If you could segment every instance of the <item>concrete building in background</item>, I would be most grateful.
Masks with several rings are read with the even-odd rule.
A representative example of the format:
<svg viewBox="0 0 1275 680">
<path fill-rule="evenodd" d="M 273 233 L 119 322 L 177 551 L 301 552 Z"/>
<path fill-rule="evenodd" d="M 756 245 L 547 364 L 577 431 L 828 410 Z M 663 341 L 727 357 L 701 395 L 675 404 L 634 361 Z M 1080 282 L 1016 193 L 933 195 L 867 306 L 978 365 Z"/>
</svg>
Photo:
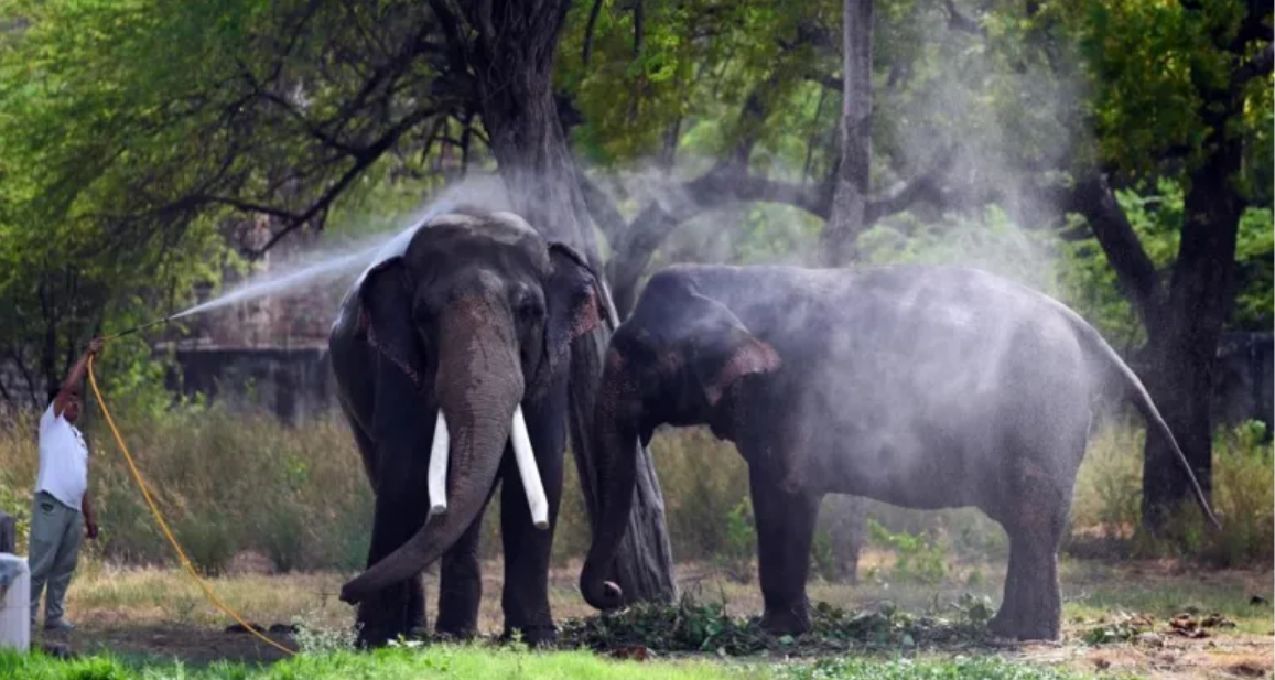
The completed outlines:
<svg viewBox="0 0 1275 680">
<path fill-rule="evenodd" d="M 156 353 L 171 354 L 174 360 L 166 381 L 168 387 L 187 396 L 202 394 L 208 399 L 237 409 L 266 410 L 285 422 L 294 424 L 326 413 L 336 407 L 333 378 L 327 352 L 327 336 L 346 284 L 327 284 L 269 296 L 196 315 L 183 320 L 188 332 L 155 345 Z M 308 238 L 286 239 L 251 265 L 245 277 L 266 273 L 277 263 L 285 263 L 295 253 L 307 247 Z M 246 250 L 261 248 L 270 238 L 269 222 L 257 220 L 243 224 L 237 236 Z M 199 303 L 212 297 L 211 291 L 199 291 Z"/>
</svg>

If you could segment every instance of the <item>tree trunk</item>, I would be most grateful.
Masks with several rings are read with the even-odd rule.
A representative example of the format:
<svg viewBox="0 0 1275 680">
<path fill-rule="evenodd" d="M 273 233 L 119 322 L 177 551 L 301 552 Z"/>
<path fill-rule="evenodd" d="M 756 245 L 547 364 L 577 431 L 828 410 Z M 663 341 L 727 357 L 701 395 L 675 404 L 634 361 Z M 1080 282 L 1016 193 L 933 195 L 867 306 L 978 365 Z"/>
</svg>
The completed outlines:
<svg viewBox="0 0 1275 680">
<path fill-rule="evenodd" d="M 1223 326 L 1232 308 L 1237 233 L 1243 204 L 1234 183 L 1241 169 L 1242 147 L 1237 134 L 1226 130 L 1228 120 L 1239 110 L 1238 94 L 1222 91 L 1209 106 L 1202 107 L 1213 138 L 1211 154 L 1190 174 L 1179 250 L 1165 307 L 1158 314 L 1148 315 L 1147 357 L 1152 368 L 1148 377 L 1148 387 L 1207 495 L 1211 493 L 1211 448 L 1212 426 L 1209 409 L 1216 350 Z M 1191 497 L 1190 484 L 1165 441 L 1149 436 L 1145 448 L 1143 492 L 1143 525 L 1154 533 L 1163 529 L 1173 510 Z"/>
<path fill-rule="evenodd" d="M 514 2 L 510 0 L 494 8 L 482 3 L 464 5 L 467 19 L 479 35 L 469 53 L 476 78 L 483 122 L 514 208 L 547 238 L 569 244 L 584 253 L 602 283 L 603 270 L 573 162 L 566 144 L 552 93 L 552 68 L 557 39 L 567 6 L 560 0 Z M 652 461 L 645 447 L 638 448 L 639 483 L 626 537 L 620 548 L 613 579 L 622 587 L 630 600 L 672 601 L 676 594 L 662 495 Z M 570 428 L 572 447 L 586 503 L 593 520 L 597 494 L 590 434 L 595 389 L 601 377 L 604 353 L 616 320 L 612 312 L 605 328 L 577 340 L 572 346 Z M 608 309 L 615 309 L 602 285 Z"/>
<path fill-rule="evenodd" d="M 835 184 L 830 217 L 822 234 L 824 263 L 831 266 L 840 266 L 855 259 L 855 240 L 865 227 L 865 209 L 868 199 L 871 145 L 871 128 L 872 102 L 871 95 L 873 13 L 875 0 L 843 0 L 843 92 L 840 131 L 841 154 Z"/>
<path fill-rule="evenodd" d="M 842 50 L 843 61 L 842 113 L 840 121 L 840 158 L 835 176 L 829 217 L 821 234 L 823 264 L 830 266 L 845 266 L 857 258 L 855 242 L 866 226 L 870 168 L 872 100 L 872 45 L 874 0 L 843 0 Z M 853 582 L 857 579 L 857 565 L 867 507 L 861 498 L 830 494 L 822 503 L 822 510 L 833 518 L 833 524 L 844 529 L 833 533 L 834 546 L 846 577 Z"/>
</svg>

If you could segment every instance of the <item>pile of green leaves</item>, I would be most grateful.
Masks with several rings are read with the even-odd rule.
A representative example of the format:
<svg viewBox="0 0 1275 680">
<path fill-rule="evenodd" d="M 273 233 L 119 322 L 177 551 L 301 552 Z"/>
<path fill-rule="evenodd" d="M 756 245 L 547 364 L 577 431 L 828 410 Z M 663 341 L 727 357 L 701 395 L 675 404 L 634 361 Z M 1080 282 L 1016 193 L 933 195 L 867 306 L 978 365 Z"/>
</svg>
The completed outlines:
<svg viewBox="0 0 1275 680">
<path fill-rule="evenodd" d="M 988 604 L 966 596 L 953 605 L 956 617 L 916 616 L 901 612 L 888 603 L 874 611 L 852 611 L 821 602 L 812 608 L 812 627 L 809 633 L 799 636 L 772 636 L 762 629 L 759 617 L 738 617 L 727 615 L 725 603 L 700 603 L 684 596 L 676 605 L 665 605 L 648 603 L 636 604 L 618 612 L 564 621 L 560 633 L 560 644 L 565 647 L 586 647 L 597 650 L 642 647 L 658 652 L 714 652 L 721 656 L 742 656 L 766 652 L 788 656 L 817 655 L 854 649 L 907 648 L 975 644 L 983 641 L 985 625 L 991 614 Z"/>
</svg>

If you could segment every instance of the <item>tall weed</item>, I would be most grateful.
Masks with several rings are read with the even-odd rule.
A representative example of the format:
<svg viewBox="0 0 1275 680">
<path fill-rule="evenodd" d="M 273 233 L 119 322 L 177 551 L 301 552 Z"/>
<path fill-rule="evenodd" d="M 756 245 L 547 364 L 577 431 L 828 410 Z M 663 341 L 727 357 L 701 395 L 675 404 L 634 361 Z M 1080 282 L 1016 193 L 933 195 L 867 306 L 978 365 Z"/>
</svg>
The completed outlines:
<svg viewBox="0 0 1275 680">
<path fill-rule="evenodd" d="M 290 428 L 263 414 L 236 412 L 196 402 L 158 413 L 118 413 L 121 429 L 164 513 L 199 566 L 213 573 L 227 568 L 236 552 L 257 551 L 281 570 L 358 569 L 365 563 L 372 517 L 372 498 L 349 428 L 337 413 Z M 1221 533 L 1206 529 L 1193 507 L 1182 510 L 1174 542 L 1150 541 L 1140 534 L 1142 430 L 1114 422 L 1095 434 L 1076 483 L 1072 517 L 1072 547 L 1095 534 L 1115 546 L 1119 554 L 1182 555 L 1224 565 L 1269 564 L 1273 557 L 1272 447 L 1256 424 L 1219 432 L 1215 447 L 1212 500 L 1225 525 Z M 675 559 L 732 564 L 741 575 L 750 574 L 755 538 L 748 493 L 748 468 L 732 446 L 700 428 L 657 432 L 651 447 L 664 494 L 667 520 Z M 85 425 L 91 450 L 91 481 L 103 533 L 92 551 L 111 561 L 136 564 L 172 561 L 171 551 L 157 529 L 110 436 L 90 409 Z M 999 526 L 974 508 L 924 512 L 868 501 L 866 511 L 880 529 L 876 546 L 899 552 L 884 536 L 926 536 L 927 550 L 943 550 L 943 562 L 1005 558 L 1006 538 Z M 20 551 L 24 543 L 38 455 L 35 429 L 38 413 L 0 413 L 0 508 L 18 518 Z M 584 556 L 591 530 L 569 451 L 553 556 L 557 565 Z M 845 560 L 843 542 L 828 539 L 838 519 L 827 504 L 815 540 L 816 572 L 832 575 Z M 484 523 L 482 551 L 487 557 L 499 554 L 499 494 L 495 494 Z"/>
<path fill-rule="evenodd" d="M 1173 556 L 1198 559 L 1221 566 L 1269 565 L 1275 555 L 1275 466 L 1272 462 L 1272 443 L 1264 441 L 1264 424 L 1254 421 L 1216 431 L 1213 444 L 1212 505 L 1222 524 L 1220 531 L 1208 526 L 1193 501 L 1187 500 L 1172 516 L 1164 536 L 1152 537 L 1141 530 L 1141 495 L 1144 431 L 1124 425 L 1108 423 L 1094 438 L 1078 476 L 1072 515 L 1072 534 L 1099 534 L 1116 554 L 1148 557 Z"/>
</svg>

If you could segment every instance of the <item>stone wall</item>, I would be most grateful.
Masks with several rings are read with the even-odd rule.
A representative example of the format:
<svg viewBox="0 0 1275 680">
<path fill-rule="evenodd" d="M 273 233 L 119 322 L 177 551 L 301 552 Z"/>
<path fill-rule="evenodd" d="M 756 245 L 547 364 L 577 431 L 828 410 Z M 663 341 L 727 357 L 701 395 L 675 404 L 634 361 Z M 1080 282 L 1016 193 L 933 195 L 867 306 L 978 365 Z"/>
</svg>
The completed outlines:
<svg viewBox="0 0 1275 680">
<path fill-rule="evenodd" d="M 169 377 L 169 387 L 189 396 L 201 392 L 212 401 L 221 402 L 235 409 L 266 410 L 286 423 L 295 424 L 327 413 L 336 407 L 335 386 L 326 346 L 274 347 L 226 347 L 207 345 L 175 348 L 176 367 Z"/>
</svg>

